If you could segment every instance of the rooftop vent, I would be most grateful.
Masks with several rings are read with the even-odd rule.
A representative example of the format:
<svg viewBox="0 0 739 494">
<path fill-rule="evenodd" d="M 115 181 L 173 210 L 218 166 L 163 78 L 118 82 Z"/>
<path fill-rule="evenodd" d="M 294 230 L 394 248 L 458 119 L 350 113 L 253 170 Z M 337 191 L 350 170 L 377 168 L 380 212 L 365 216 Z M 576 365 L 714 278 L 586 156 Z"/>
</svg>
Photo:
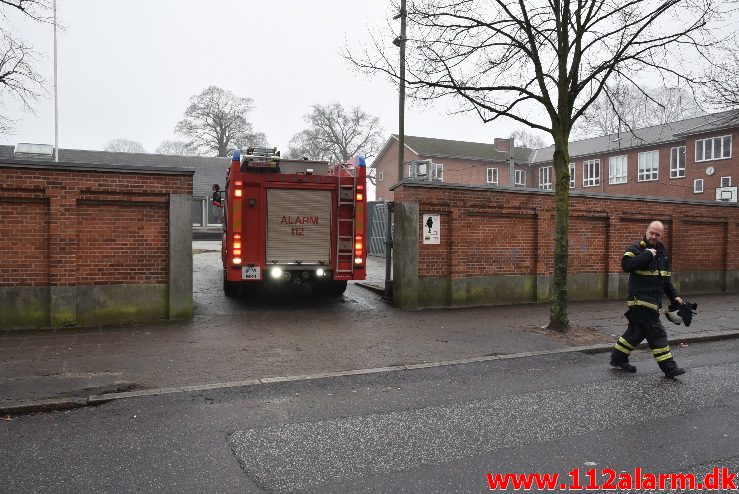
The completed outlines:
<svg viewBox="0 0 739 494">
<path fill-rule="evenodd" d="M 53 146 L 48 144 L 18 143 L 15 147 L 14 154 L 16 157 L 29 158 L 50 158 L 53 156 L 54 150 Z"/>
</svg>

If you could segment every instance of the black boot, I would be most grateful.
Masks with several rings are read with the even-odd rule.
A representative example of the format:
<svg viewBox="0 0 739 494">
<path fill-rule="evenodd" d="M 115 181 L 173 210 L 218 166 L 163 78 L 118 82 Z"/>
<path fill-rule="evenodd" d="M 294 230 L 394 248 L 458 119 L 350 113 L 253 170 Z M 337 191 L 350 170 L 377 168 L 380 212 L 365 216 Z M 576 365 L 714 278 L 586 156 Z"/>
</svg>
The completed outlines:
<svg viewBox="0 0 739 494">
<path fill-rule="evenodd" d="M 628 359 L 623 361 L 619 361 L 613 358 L 611 358 L 610 364 L 611 366 L 627 372 L 635 373 L 637 370 L 637 368 L 629 363 Z"/>
<path fill-rule="evenodd" d="M 664 372 L 666 378 L 674 378 L 685 373 L 686 371 L 682 368 L 676 366 L 671 369 L 667 371 Z"/>
<path fill-rule="evenodd" d="M 685 373 L 685 370 L 679 367 L 673 358 L 669 358 L 669 359 L 662 361 L 658 364 L 660 368 L 664 373 L 665 377 L 672 378 L 676 377 Z"/>
</svg>

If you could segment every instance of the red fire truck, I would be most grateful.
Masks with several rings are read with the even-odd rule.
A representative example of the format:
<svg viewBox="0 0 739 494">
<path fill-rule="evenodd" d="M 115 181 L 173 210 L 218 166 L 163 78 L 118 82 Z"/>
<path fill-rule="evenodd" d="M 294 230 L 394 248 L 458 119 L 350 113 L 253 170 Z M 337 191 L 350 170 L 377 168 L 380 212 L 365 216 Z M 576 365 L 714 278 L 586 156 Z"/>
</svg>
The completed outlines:
<svg viewBox="0 0 739 494">
<path fill-rule="evenodd" d="M 360 156 L 345 164 L 330 165 L 326 162 L 303 160 L 282 160 L 276 148 L 248 148 L 243 156 L 238 150 L 234 153 L 227 173 L 223 205 L 224 209 L 222 243 L 223 285 L 226 296 L 235 296 L 243 289 L 290 282 L 310 285 L 314 292 L 329 295 L 340 295 L 346 290 L 347 280 L 365 280 L 366 254 L 365 206 L 366 202 L 366 170 L 364 161 Z"/>
</svg>

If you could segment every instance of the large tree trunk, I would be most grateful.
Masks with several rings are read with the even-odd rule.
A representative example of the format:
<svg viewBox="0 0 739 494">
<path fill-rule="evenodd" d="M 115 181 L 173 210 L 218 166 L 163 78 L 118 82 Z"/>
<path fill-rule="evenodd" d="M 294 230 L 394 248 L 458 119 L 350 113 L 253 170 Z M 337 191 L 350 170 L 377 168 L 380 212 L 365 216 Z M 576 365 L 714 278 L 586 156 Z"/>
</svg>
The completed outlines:
<svg viewBox="0 0 739 494">
<path fill-rule="evenodd" d="M 566 332 L 570 330 L 567 308 L 568 229 L 569 221 L 569 161 L 568 142 L 569 136 L 567 132 L 560 130 L 553 132 L 555 143 L 553 163 L 556 180 L 555 185 L 555 216 L 553 277 L 550 287 L 550 321 L 547 327 L 552 330 Z"/>
</svg>

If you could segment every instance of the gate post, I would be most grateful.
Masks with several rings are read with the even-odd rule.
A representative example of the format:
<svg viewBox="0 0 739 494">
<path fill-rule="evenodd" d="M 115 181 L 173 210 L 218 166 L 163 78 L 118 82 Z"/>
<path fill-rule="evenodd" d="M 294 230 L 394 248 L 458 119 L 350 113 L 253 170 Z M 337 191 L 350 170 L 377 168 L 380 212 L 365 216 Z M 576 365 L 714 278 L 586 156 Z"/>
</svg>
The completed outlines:
<svg viewBox="0 0 739 494">
<path fill-rule="evenodd" d="M 419 205 L 415 203 L 396 203 L 394 205 L 394 238 L 393 245 L 395 253 L 393 261 L 393 303 L 401 309 L 417 309 L 419 304 L 418 284 L 419 240 L 420 236 L 419 225 Z"/>
</svg>

